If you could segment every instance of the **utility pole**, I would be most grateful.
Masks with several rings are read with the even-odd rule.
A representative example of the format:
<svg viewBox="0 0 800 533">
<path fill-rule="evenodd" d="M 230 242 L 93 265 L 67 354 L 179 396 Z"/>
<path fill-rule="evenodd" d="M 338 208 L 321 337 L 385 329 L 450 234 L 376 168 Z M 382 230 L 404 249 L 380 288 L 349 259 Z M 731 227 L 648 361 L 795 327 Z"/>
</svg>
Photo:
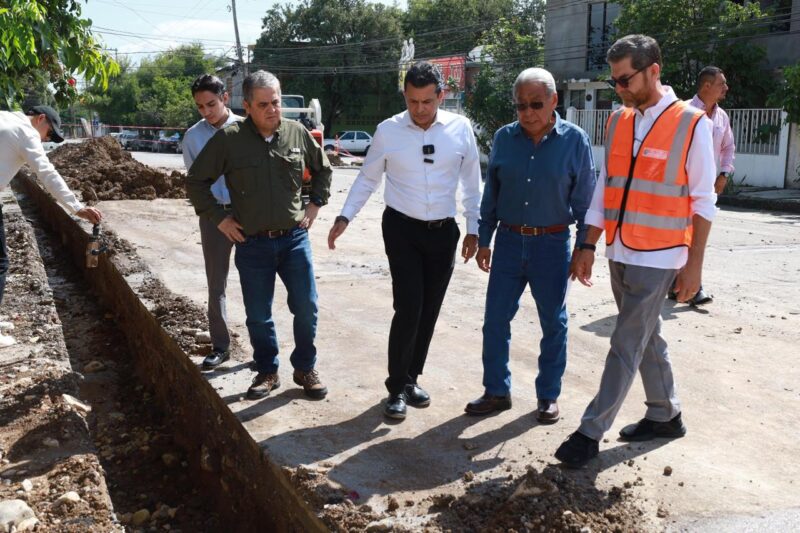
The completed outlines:
<svg viewBox="0 0 800 533">
<path fill-rule="evenodd" d="M 240 65 L 242 65 L 244 76 L 247 76 L 247 64 L 243 61 L 243 57 L 242 48 L 240 40 L 236 10 L 236 5 L 235 0 L 231 0 L 231 6 L 233 17 L 235 33 L 237 54 Z"/>
</svg>

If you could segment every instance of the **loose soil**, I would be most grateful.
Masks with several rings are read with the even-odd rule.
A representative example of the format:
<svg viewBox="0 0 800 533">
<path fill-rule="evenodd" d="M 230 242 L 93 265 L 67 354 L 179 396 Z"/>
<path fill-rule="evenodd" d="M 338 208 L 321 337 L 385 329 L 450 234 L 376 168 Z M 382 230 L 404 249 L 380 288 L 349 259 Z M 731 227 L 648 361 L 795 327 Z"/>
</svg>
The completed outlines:
<svg viewBox="0 0 800 533">
<path fill-rule="evenodd" d="M 98 305 L 64 252 L 44 233 L 32 230 L 19 213 L 8 213 L 5 218 L 11 267 L 2 312 L 16 325 L 13 333 L 20 344 L 3 350 L 0 366 L 0 463 L 0 500 L 25 499 L 40 522 L 38 531 L 140 531 L 160 529 L 175 531 L 213 531 L 221 528 L 211 502 L 204 496 L 170 430 L 170 420 L 164 418 L 147 390 L 135 381 L 132 358 L 112 317 Z M 73 502 L 55 503 L 72 490 L 79 499 Z M 47 266 L 44 270 L 37 256 L 37 245 Z M 35 215 L 23 205 L 27 218 L 35 220 Z M 31 481 L 26 491 L 23 480 Z"/>
<path fill-rule="evenodd" d="M 81 193 L 84 201 L 91 204 L 103 200 L 114 200 L 135 199 L 152 200 L 158 198 L 186 198 L 184 174 L 176 170 L 168 174 L 145 165 L 133 159 L 130 153 L 122 149 L 118 142 L 111 137 L 92 138 L 85 142 L 64 144 L 48 154 L 51 161 L 73 191 Z"/>
</svg>

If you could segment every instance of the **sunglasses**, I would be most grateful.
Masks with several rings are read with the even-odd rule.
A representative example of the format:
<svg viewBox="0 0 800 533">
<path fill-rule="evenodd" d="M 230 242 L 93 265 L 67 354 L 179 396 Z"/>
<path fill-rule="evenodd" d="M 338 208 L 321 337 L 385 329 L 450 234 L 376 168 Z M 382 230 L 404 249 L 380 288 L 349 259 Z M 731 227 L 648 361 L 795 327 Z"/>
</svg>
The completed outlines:
<svg viewBox="0 0 800 533">
<path fill-rule="evenodd" d="M 618 79 L 611 77 L 607 82 L 612 88 L 616 88 L 617 85 L 624 89 L 628 88 L 629 85 L 632 78 L 652 65 L 652 62 L 651 64 L 641 68 L 632 74 L 627 76 L 624 76 Z"/>
<path fill-rule="evenodd" d="M 54 132 L 54 129 L 52 124 L 49 119 L 46 119 L 48 126 L 47 134 L 46 135 L 44 140 L 47 142 L 51 141 L 52 136 Z"/>
<path fill-rule="evenodd" d="M 525 111 L 529 108 L 533 110 L 541 110 L 544 106 L 544 102 L 531 102 L 529 103 L 512 103 L 512 104 L 516 111 L 521 113 Z"/>
<path fill-rule="evenodd" d="M 423 145 L 422 150 L 423 154 L 427 156 L 427 155 L 431 155 L 435 153 L 435 146 L 431 144 L 426 144 L 428 145 Z M 426 157 L 424 158 L 423 159 L 424 163 L 430 164 L 434 164 L 434 160 L 430 158 Z"/>
</svg>

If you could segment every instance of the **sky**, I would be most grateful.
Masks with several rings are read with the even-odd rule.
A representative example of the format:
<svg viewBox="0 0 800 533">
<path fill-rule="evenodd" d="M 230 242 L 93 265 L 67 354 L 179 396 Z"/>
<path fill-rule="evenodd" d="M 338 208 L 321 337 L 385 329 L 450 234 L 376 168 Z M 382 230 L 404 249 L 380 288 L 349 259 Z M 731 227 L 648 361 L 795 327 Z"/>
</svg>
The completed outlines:
<svg viewBox="0 0 800 533">
<path fill-rule="evenodd" d="M 137 63 L 140 59 L 183 44 L 195 42 L 202 42 L 207 52 L 234 57 L 235 38 L 232 14 L 229 10 L 230 0 L 172 0 L 168 1 L 148 0 L 82 0 L 82 18 L 92 19 L 93 33 L 120 58 L 127 56 Z M 261 20 L 268 9 L 281 2 L 274 0 L 236 0 L 240 37 L 243 46 L 254 44 L 261 31 Z M 392 0 L 382 0 L 387 4 L 392 4 Z M 397 3 L 402 6 L 406 5 L 404 0 Z"/>
</svg>

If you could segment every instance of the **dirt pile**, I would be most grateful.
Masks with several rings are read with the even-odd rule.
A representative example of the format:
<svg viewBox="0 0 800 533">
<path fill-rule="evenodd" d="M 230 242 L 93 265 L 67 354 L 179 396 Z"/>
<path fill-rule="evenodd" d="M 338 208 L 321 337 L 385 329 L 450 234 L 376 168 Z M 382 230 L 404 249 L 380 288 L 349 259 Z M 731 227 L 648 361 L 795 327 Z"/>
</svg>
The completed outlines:
<svg viewBox="0 0 800 533">
<path fill-rule="evenodd" d="M 81 191 L 84 202 L 91 203 L 103 200 L 118 200 L 133 199 L 152 200 L 158 198 L 186 198 L 183 174 L 177 170 L 167 174 L 161 171 L 147 166 L 133 159 L 130 153 L 123 150 L 117 141 L 110 137 L 93 138 L 85 142 L 65 144 L 50 153 L 49 158 L 73 191 Z"/>
<path fill-rule="evenodd" d="M 605 531 L 621 532 L 647 530 L 642 510 L 637 507 L 626 487 L 614 487 L 608 491 L 596 488 L 592 482 L 580 476 L 579 472 L 565 471 L 558 467 L 548 466 L 541 473 L 531 466 L 523 476 L 506 480 L 495 480 L 470 486 L 464 495 L 456 499 L 434 502 L 436 506 L 448 508 L 429 524 L 443 530 L 472 532 L 539 531 L 572 532 Z"/>
</svg>

